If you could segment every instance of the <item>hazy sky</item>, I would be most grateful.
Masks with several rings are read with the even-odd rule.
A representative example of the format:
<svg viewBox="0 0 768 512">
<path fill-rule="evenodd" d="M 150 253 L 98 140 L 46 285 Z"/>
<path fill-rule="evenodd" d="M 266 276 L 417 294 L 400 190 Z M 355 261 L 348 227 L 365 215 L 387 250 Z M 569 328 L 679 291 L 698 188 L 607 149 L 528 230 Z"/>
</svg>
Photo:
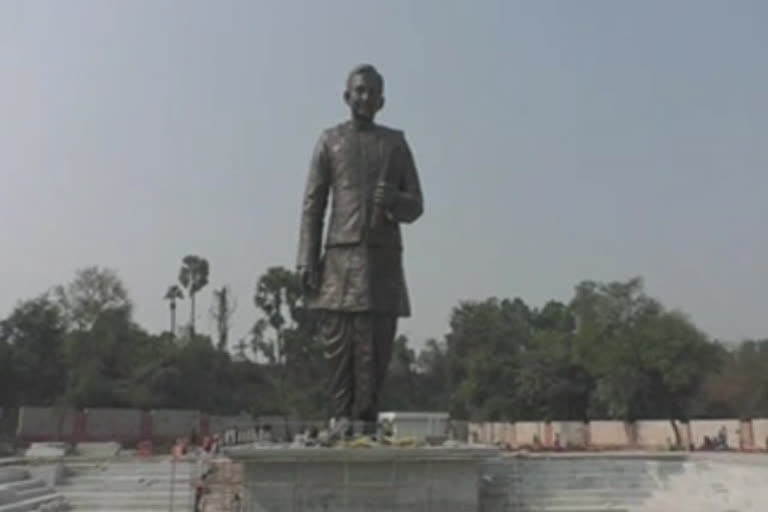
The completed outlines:
<svg viewBox="0 0 768 512">
<path fill-rule="evenodd" d="M 115 267 L 129 286 L 139 322 L 157 332 L 169 323 L 163 292 L 176 279 L 181 257 L 192 252 L 210 259 L 212 284 L 201 293 L 201 326 L 212 328 L 207 312 L 213 287 L 230 283 L 239 301 L 233 338 L 244 335 L 257 315 L 251 298 L 256 278 L 270 265 L 294 266 L 300 205 L 311 150 L 320 131 L 347 116 L 341 97 L 346 72 L 355 64 L 371 61 L 385 74 L 387 104 L 380 121 L 404 130 L 414 150 L 425 194 L 425 216 L 406 230 L 406 268 L 414 314 L 400 329 L 418 341 L 446 333 L 449 312 L 459 299 L 520 296 L 536 307 L 551 298 L 570 300 L 574 285 L 586 278 L 603 281 L 644 276 L 648 293 L 686 312 L 711 335 L 729 339 L 768 336 L 768 29 L 767 1 L 481 1 L 417 0 L 361 1 L 20 0 L 0 2 L 0 247 L 2 251 L 0 314 L 53 285 L 70 280 L 77 268 L 92 264 Z"/>
</svg>

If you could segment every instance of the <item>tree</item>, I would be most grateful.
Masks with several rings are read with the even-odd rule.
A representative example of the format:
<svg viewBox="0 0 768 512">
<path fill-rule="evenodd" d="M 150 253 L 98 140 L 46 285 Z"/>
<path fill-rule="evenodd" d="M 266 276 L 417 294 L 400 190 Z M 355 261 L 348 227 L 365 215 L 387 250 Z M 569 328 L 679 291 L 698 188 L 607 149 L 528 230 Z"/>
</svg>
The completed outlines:
<svg viewBox="0 0 768 512">
<path fill-rule="evenodd" d="M 209 264 L 207 260 L 197 255 L 188 255 L 183 258 L 178 280 L 182 287 L 187 290 L 187 294 L 190 300 L 190 331 L 193 336 L 195 332 L 195 314 L 196 294 L 208 284 L 209 280 Z"/>
<path fill-rule="evenodd" d="M 745 340 L 736 347 L 728 347 L 718 344 L 715 348 L 718 358 L 722 363 L 721 369 L 706 376 L 699 394 L 696 398 L 693 413 L 696 417 L 715 418 L 732 417 L 755 418 L 768 416 L 768 340 Z"/>
<path fill-rule="evenodd" d="M 420 396 L 419 384 L 415 372 L 416 353 L 408 345 L 408 337 L 400 335 L 393 340 L 392 354 L 387 376 L 382 390 L 381 403 L 382 408 L 404 411 L 417 409 Z"/>
<path fill-rule="evenodd" d="M 324 386 L 317 385 L 325 380 L 324 366 L 322 358 L 322 347 L 312 334 L 313 329 L 312 318 L 301 304 L 301 289 L 297 274 L 282 267 L 271 267 L 258 279 L 254 301 L 262 316 L 255 324 L 252 330 L 252 349 L 266 358 L 268 366 L 274 370 L 274 379 L 278 403 L 281 412 L 294 411 L 320 412 L 319 404 L 326 405 Z"/>
<path fill-rule="evenodd" d="M 100 315 L 106 310 L 125 310 L 130 314 L 132 307 L 126 288 L 115 270 L 96 266 L 89 266 L 76 271 L 74 280 L 65 286 L 57 286 L 54 291 L 63 314 L 67 321 L 68 325 L 81 330 L 88 330 Z"/>
<path fill-rule="evenodd" d="M 0 340 L 0 408 L 12 405 L 15 400 L 15 395 L 19 389 L 15 383 L 15 372 L 13 366 L 13 351 L 11 345 L 4 340 Z"/>
<path fill-rule="evenodd" d="M 521 412 L 526 418 L 535 419 L 585 420 L 593 384 L 591 377 L 586 369 L 581 365 L 576 357 L 574 343 L 575 322 L 568 308 L 562 303 L 550 301 L 540 310 L 533 312 L 532 321 L 534 330 L 531 346 L 521 356 L 521 365 L 517 375 L 515 387 Z"/>
<path fill-rule="evenodd" d="M 229 333 L 231 319 L 237 307 L 236 301 L 231 297 L 231 291 L 228 286 L 224 286 L 214 292 L 214 303 L 211 308 L 211 315 L 216 323 L 218 338 L 217 347 L 221 352 L 227 349 Z"/>
<path fill-rule="evenodd" d="M 66 391 L 66 400 L 68 404 L 81 407 L 120 407 L 131 406 L 132 383 L 131 376 L 135 368 L 148 358 L 147 349 L 150 344 L 150 338 L 146 332 L 133 322 L 127 310 L 106 310 L 98 317 L 90 329 L 73 331 L 67 336 L 65 346 L 65 355 L 68 371 Z"/>
<path fill-rule="evenodd" d="M 5 362 L 12 371 L 3 377 L 12 381 L 11 394 L 5 397 L 15 405 L 49 405 L 54 403 L 55 399 L 65 384 L 65 369 L 62 358 L 62 349 L 65 332 L 65 321 L 59 308 L 46 294 L 39 297 L 19 303 L 9 316 L 0 323 L 0 353 L 0 358 L 5 358 Z"/>
<path fill-rule="evenodd" d="M 695 397 L 706 376 L 716 371 L 719 365 L 718 349 L 681 312 L 665 311 L 661 304 L 644 293 L 642 279 L 636 278 L 628 281 L 603 284 L 585 282 L 578 285 L 571 307 L 577 317 L 578 331 L 577 338 L 581 359 L 597 382 L 592 398 L 592 412 L 630 421 L 642 418 L 668 418 L 675 432 L 676 442 L 680 445 L 681 437 L 675 421 L 687 421 Z"/>
<path fill-rule="evenodd" d="M 147 343 L 142 346 L 135 365 L 131 369 L 127 379 L 129 383 L 126 387 L 128 392 L 126 398 L 133 406 L 145 409 L 178 407 L 180 403 L 179 389 L 185 387 L 182 381 L 186 378 L 192 381 L 196 379 L 205 378 L 200 375 L 184 375 L 177 362 L 178 353 L 188 349 L 188 344 L 181 345 L 174 342 L 174 338 L 170 334 L 165 336 L 150 336 Z"/>
<path fill-rule="evenodd" d="M 415 362 L 415 372 L 417 379 L 420 384 L 417 389 L 420 395 L 416 401 L 421 409 L 430 410 L 446 410 L 450 408 L 451 390 L 449 376 L 448 356 L 445 344 L 432 338 L 427 340 L 424 347 L 419 353 Z"/>
<path fill-rule="evenodd" d="M 300 308 L 301 290 L 298 278 L 294 273 L 282 267 L 271 267 L 258 279 L 254 301 L 256 306 L 261 312 L 263 316 L 256 324 L 252 331 L 256 345 L 253 350 L 261 352 L 269 361 L 278 364 L 284 364 L 286 356 L 286 333 L 298 327 L 301 313 Z M 271 328 L 272 334 L 271 340 L 267 333 Z"/>
<path fill-rule="evenodd" d="M 164 299 L 169 301 L 170 315 L 170 331 L 171 337 L 175 337 L 176 331 L 176 316 L 177 300 L 183 300 L 184 296 L 182 291 L 178 285 L 174 284 L 169 286 L 164 297 Z"/>
<path fill-rule="evenodd" d="M 520 412 L 514 384 L 521 360 L 521 354 L 530 347 L 532 338 L 531 310 L 520 298 L 514 300 L 491 298 L 481 302 L 463 301 L 453 310 L 450 321 L 450 331 L 446 336 L 446 344 L 450 385 L 453 390 L 451 409 L 455 417 L 468 417 L 482 421 L 498 421 L 515 418 Z"/>
<path fill-rule="evenodd" d="M 661 418 L 669 420 L 676 431 L 678 423 L 692 417 L 758 417 L 768 415 L 768 340 L 746 340 L 736 347 L 711 341 L 684 313 L 667 309 L 644 291 L 641 278 L 620 282 L 581 281 L 569 303 L 549 301 L 539 308 L 529 306 L 521 299 L 492 298 L 461 302 L 451 311 L 449 331 L 442 340 L 429 339 L 417 353 L 405 335 L 395 338 L 388 376 L 381 399 L 382 407 L 403 410 L 449 410 L 454 417 L 481 421 L 617 419 L 626 420 Z M 259 278 L 253 295 L 258 315 L 249 340 L 240 340 L 229 354 L 229 321 L 236 306 L 227 285 L 215 290 L 211 314 L 217 322 L 217 340 L 194 333 L 192 322 L 182 344 L 175 342 L 176 320 L 176 304 L 185 294 L 193 298 L 208 282 L 208 263 L 197 255 L 184 258 L 178 285 L 170 286 L 165 296 L 171 310 L 171 331 L 153 335 L 134 322 L 125 286 L 114 271 L 94 266 L 78 270 L 72 283 L 18 304 L 0 324 L 0 406 L 37 405 L 52 406 L 61 411 L 74 407 L 194 408 L 217 414 L 229 414 L 247 410 L 257 414 L 281 413 L 306 418 L 324 417 L 328 411 L 327 372 L 322 343 L 314 334 L 314 317 L 304 308 L 297 275 L 283 267 L 271 267 Z"/>
</svg>

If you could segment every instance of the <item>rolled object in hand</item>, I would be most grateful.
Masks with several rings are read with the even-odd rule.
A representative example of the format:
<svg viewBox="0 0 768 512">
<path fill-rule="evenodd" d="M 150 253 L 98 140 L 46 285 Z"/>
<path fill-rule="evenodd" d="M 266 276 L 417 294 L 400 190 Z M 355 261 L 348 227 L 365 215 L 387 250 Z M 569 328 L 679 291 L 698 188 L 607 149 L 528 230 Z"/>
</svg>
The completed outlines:
<svg viewBox="0 0 768 512">
<path fill-rule="evenodd" d="M 391 186 L 390 181 L 392 178 L 393 171 L 392 166 L 392 154 L 391 152 L 382 171 L 377 184 L 377 188 Z M 375 228 L 380 227 L 384 222 L 386 213 L 384 206 L 375 201 L 374 204 L 370 221 L 370 227 Z"/>
</svg>

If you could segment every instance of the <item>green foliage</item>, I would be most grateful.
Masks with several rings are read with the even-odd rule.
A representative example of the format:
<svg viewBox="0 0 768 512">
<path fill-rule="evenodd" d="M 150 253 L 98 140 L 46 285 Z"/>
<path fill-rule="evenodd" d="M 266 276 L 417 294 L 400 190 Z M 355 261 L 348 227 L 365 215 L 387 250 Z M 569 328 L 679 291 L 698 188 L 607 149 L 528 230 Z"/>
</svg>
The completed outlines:
<svg viewBox="0 0 768 512">
<path fill-rule="evenodd" d="M 321 344 L 313 334 L 313 319 L 302 306 L 299 276 L 283 267 L 272 267 L 257 281 L 254 302 L 260 314 L 251 332 L 252 336 L 251 343 L 254 352 L 261 355 L 265 362 L 263 366 L 275 392 L 276 403 L 270 412 L 283 415 L 323 417 L 328 402 L 327 397 L 325 367 Z"/>
<path fill-rule="evenodd" d="M 194 336 L 195 332 L 196 308 L 196 294 L 208 284 L 209 280 L 209 264 L 206 259 L 196 255 L 187 255 L 182 260 L 182 266 L 179 272 L 178 280 L 182 287 L 187 290 L 187 294 L 190 300 L 190 320 L 189 327 L 191 336 Z"/>
<path fill-rule="evenodd" d="M 90 266 L 77 270 L 72 282 L 65 286 L 57 286 L 54 290 L 61 311 L 70 326 L 79 329 L 88 329 L 103 312 L 110 310 L 125 310 L 130 312 L 132 305 L 124 284 L 115 270 L 96 266 Z"/>
<path fill-rule="evenodd" d="M 624 283 L 599 284 L 586 282 L 579 285 L 571 305 L 579 326 L 577 338 L 580 354 L 585 366 L 597 382 L 590 404 L 592 415 L 624 419 L 653 418 L 686 419 L 691 409 L 692 402 L 706 376 L 717 371 L 720 362 L 713 344 L 680 312 L 665 310 L 657 301 L 645 295 L 641 279 L 636 278 Z"/>
<path fill-rule="evenodd" d="M 741 417 L 745 419 L 765 416 L 768 412 L 768 339 L 762 340 L 746 340 L 737 347 L 730 349 L 718 344 L 713 347 L 714 355 L 721 363 L 721 371 L 707 375 L 702 386 L 703 391 L 696 399 L 693 410 L 694 415 L 704 417 Z"/>
<path fill-rule="evenodd" d="M 211 315 L 215 322 L 218 336 L 217 345 L 218 350 L 223 351 L 228 347 L 229 339 L 230 321 L 236 309 L 236 303 L 232 297 L 229 287 L 225 286 L 219 289 L 213 291 L 214 303 L 211 308 Z"/>
<path fill-rule="evenodd" d="M 707 338 L 683 313 L 668 310 L 645 293 L 640 278 L 621 282 L 581 282 L 569 303 L 550 301 L 536 309 L 519 298 L 460 302 L 451 312 L 449 330 L 443 339 L 429 339 L 419 348 L 401 334 L 394 342 L 390 368 L 381 398 L 383 410 L 450 410 L 455 417 L 484 421 L 610 418 L 622 419 L 768 415 L 768 340 L 747 341 L 733 350 Z M 176 341 L 173 331 L 152 335 L 134 322 L 127 290 L 114 271 L 91 267 L 79 271 L 71 284 L 57 288 L 53 298 L 45 295 L 21 302 L 0 325 L 0 406 L 43 405 L 92 407 L 195 408 L 217 413 L 280 414 L 304 418 L 325 418 L 328 409 L 327 370 L 321 343 L 314 334 L 314 319 L 302 306 L 298 275 L 282 267 L 270 267 L 256 283 L 254 325 L 249 340 L 242 339 L 228 352 L 226 321 L 233 308 L 226 286 L 215 291 L 212 310 L 217 323 L 217 340 L 195 333 L 191 323 L 189 333 Z M 198 256 L 184 257 L 178 285 L 172 285 L 164 295 L 173 314 L 185 288 L 194 322 L 194 296 L 208 284 L 208 262 Z"/>
<path fill-rule="evenodd" d="M 53 403 L 54 398 L 62 389 L 65 379 L 62 357 L 63 340 L 65 335 L 65 321 L 60 309 L 46 294 L 37 298 L 20 303 L 8 317 L 0 323 L 0 361 L 4 360 L 10 371 L 2 377 L 10 385 L 5 389 L 13 391 L 4 393 L 9 405 L 31 404 L 36 405 L 48 405 Z"/>
<path fill-rule="evenodd" d="M 176 331 L 176 315 L 177 301 L 183 299 L 184 295 L 179 285 L 175 284 L 169 286 L 163 298 L 169 302 L 170 314 L 170 333 L 172 337 L 175 337 Z"/>
</svg>

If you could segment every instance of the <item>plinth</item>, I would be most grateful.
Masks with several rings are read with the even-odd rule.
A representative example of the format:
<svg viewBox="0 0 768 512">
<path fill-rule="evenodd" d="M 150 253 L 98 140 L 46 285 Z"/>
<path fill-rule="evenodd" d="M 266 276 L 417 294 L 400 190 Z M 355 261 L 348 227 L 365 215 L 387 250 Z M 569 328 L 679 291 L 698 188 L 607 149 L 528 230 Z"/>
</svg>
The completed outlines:
<svg viewBox="0 0 768 512">
<path fill-rule="evenodd" d="M 243 464 L 243 511 L 275 512 L 477 512 L 479 508 L 479 480 L 482 463 L 497 456 L 499 451 L 491 448 L 398 448 L 392 447 L 352 448 L 234 447 L 224 451 L 227 456 Z"/>
</svg>

